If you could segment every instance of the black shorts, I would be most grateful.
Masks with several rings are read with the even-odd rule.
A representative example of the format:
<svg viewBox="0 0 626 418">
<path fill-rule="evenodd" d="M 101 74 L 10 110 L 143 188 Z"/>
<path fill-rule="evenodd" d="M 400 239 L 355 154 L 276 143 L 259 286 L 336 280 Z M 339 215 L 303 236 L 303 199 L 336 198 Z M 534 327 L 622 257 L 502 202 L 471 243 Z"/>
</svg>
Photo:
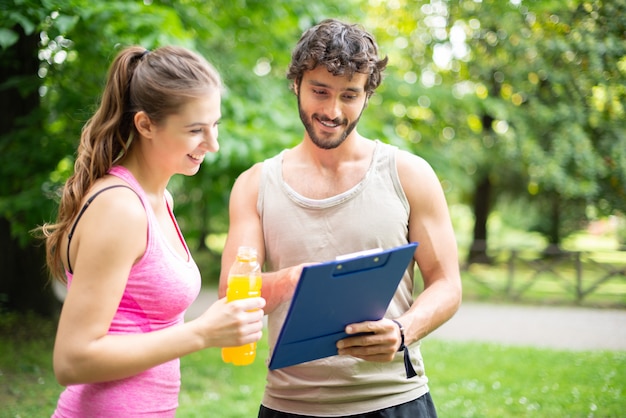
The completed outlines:
<svg viewBox="0 0 626 418">
<path fill-rule="evenodd" d="M 366 413 L 345 416 L 342 418 L 436 418 L 437 414 L 430 393 L 426 394 L 412 401 L 380 410 Z M 321 418 L 316 416 L 302 415 L 282 412 L 273 410 L 261 405 L 259 411 L 258 418 Z"/>
</svg>

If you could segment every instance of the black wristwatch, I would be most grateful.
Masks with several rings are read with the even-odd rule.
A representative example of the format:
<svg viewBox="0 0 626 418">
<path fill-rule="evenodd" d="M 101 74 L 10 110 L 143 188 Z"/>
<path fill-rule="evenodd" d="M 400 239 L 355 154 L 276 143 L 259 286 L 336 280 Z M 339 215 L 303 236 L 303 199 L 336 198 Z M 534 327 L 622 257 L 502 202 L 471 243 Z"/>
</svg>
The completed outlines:
<svg viewBox="0 0 626 418">
<path fill-rule="evenodd" d="M 397 352 L 404 351 L 404 361 L 407 379 L 411 378 L 417 375 L 411 362 L 409 350 L 405 343 L 404 327 L 399 321 L 392 319 L 392 320 L 399 328 L 401 336 L 401 343 Z"/>
</svg>

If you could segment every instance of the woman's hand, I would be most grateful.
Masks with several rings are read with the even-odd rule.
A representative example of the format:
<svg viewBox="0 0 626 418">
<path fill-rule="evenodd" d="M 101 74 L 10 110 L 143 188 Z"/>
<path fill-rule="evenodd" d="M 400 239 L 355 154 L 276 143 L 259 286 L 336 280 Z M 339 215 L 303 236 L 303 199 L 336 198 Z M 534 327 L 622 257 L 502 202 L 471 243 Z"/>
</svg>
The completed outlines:
<svg viewBox="0 0 626 418">
<path fill-rule="evenodd" d="M 258 341 L 262 336 L 265 299 L 258 297 L 254 297 L 227 302 L 226 298 L 220 299 L 214 303 L 200 316 L 193 321 L 198 326 L 197 331 L 205 343 L 205 347 L 221 347 L 238 346 Z"/>
</svg>

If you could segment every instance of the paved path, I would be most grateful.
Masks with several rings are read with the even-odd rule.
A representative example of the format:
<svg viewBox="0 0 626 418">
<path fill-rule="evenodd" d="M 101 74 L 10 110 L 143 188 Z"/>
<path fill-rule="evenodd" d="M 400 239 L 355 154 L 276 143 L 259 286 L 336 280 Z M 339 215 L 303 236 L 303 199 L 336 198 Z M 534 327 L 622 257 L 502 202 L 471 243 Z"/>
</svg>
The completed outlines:
<svg viewBox="0 0 626 418">
<path fill-rule="evenodd" d="M 541 306 L 528 306 L 465 302 L 454 317 L 428 337 L 453 341 L 476 341 L 521 346 L 528 346 L 557 349 L 582 350 L 615 350 L 626 351 L 626 310 Z M 203 291 L 187 312 L 187 320 L 196 317 L 218 298 L 215 292 Z"/>
<path fill-rule="evenodd" d="M 428 337 L 457 341 L 479 341 L 499 343 L 510 345 L 577 350 L 626 350 L 626 310 L 581 308 L 571 307 L 533 306 L 507 305 L 465 302 L 453 318 Z"/>
</svg>

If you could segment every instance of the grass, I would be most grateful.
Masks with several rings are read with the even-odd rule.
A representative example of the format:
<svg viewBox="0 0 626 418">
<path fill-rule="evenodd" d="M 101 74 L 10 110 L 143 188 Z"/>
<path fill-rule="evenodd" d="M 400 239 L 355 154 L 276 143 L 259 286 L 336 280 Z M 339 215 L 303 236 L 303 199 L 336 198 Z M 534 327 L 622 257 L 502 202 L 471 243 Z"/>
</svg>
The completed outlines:
<svg viewBox="0 0 626 418">
<path fill-rule="evenodd" d="M 0 406 L 0 417 L 33 417 L 50 416 L 56 404 L 56 399 L 62 388 L 55 380 L 52 370 L 52 351 L 55 328 L 55 324 L 51 321 L 42 319 L 32 315 L 20 315 L 4 313 L 0 313 Z"/>
<path fill-rule="evenodd" d="M 432 394 L 441 417 L 621 417 L 626 409 L 626 352 L 598 351 L 579 352 L 503 346 L 496 344 L 449 342 L 428 338 L 423 343 L 422 350 L 426 363 Z M 54 325 L 49 321 L 31 317 L 21 322 L 26 332 L 11 333 L 6 331 L 16 331 L 17 322 L 3 315 L 0 324 L 0 418 L 41 417 L 50 416 L 62 387 L 55 382 L 51 366 L 51 355 Z M 256 416 L 265 383 L 265 360 L 269 354 L 265 337 L 259 344 L 257 361 L 251 366 L 238 367 L 222 363 L 219 349 L 209 349 L 185 357 L 180 361 L 183 379 L 177 418 L 204 417 L 237 418 Z"/>
<path fill-rule="evenodd" d="M 434 340 L 426 340 L 422 349 L 431 383 L 431 392 L 441 417 L 622 417 L 626 408 L 626 352 L 591 351 L 585 352 L 576 352 L 504 346 L 493 344 L 471 343 L 451 343 Z"/>
<path fill-rule="evenodd" d="M 256 417 L 264 388 L 266 368 L 265 361 L 269 352 L 265 335 L 263 339 L 258 345 L 257 358 L 251 366 L 236 366 L 222 363 L 220 349 L 210 349 L 187 356 L 181 360 L 181 372 L 183 377 L 179 408 L 177 417 L 197 418 L 206 417 L 234 418 L 249 417 Z"/>
</svg>

